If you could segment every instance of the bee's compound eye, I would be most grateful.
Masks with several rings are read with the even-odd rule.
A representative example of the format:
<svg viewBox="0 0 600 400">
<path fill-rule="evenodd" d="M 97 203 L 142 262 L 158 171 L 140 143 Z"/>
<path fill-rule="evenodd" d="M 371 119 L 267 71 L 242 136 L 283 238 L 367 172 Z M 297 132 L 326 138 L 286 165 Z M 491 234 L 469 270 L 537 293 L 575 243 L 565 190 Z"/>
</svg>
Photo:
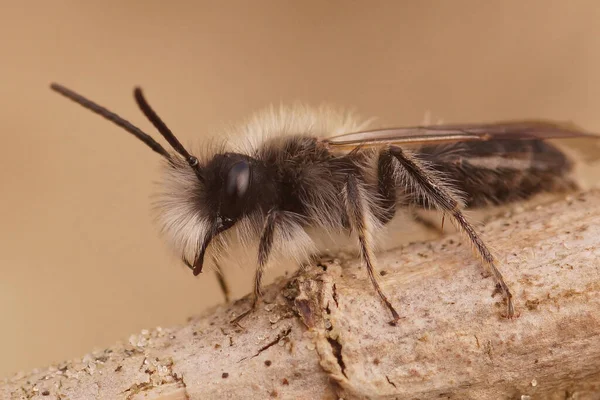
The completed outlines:
<svg viewBox="0 0 600 400">
<path fill-rule="evenodd" d="M 232 199 L 240 199 L 244 197 L 250 184 L 251 174 L 249 162 L 243 161 L 239 161 L 232 166 L 228 173 L 225 190 L 227 195 Z"/>
</svg>

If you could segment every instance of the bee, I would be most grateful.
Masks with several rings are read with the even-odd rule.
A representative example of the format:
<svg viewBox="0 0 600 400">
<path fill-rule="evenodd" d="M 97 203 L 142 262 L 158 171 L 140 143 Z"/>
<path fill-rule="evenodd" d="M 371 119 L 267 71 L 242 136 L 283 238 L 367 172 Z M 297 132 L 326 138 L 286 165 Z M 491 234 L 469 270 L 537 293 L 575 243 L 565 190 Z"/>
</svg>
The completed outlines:
<svg viewBox="0 0 600 400">
<path fill-rule="evenodd" d="M 242 246 L 255 246 L 257 252 L 252 311 L 261 298 L 263 274 L 275 249 L 301 263 L 318 254 L 314 235 L 344 236 L 353 238 L 375 291 L 391 315 L 393 325 L 400 319 L 400 315 L 378 282 L 374 252 L 384 226 L 392 220 L 399 209 L 410 207 L 437 209 L 466 236 L 481 261 L 490 271 L 506 303 L 506 317 L 512 318 L 515 314 L 511 291 L 499 269 L 497 260 L 464 213 L 464 209 L 503 204 L 530 197 L 537 193 L 575 190 L 578 186 L 571 176 L 573 163 L 561 150 L 544 140 L 595 136 L 569 125 L 551 122 L 533 121 L 425 126 L 368 130 L 368 124 L 348 114 L 324 108 L 313 109 L 308 107 L 270 109 L 255 116 L 233 132 L 231 138 L 193 155 L 181 143 L 149 104 L 140 88 L 135 88 L 134 97 L 140 109 L 174 150 L 169 152 L 149 135 L 118 115 L 63 86 L 53 83 L 52 89 L 126 130 L 163 157 L 165 161 L 157 206 L 162 231 L 195 276 L 201 273 L 208 254 L 218 271 L 221 253 Z M 227 293 L 227 286 L 220 273 L 222 290 Z"/>
</svg>

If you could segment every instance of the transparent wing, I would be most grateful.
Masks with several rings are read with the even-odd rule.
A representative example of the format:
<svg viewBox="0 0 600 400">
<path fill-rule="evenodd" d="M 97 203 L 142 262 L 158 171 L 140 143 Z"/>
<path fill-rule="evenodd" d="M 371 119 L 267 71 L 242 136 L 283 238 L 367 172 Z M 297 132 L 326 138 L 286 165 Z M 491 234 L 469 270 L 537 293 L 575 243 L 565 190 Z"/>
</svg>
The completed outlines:
<svg viewBox="0 0 600 400">
<path fill-rule="evenodd" d="M 429 145 L 447 143 L 473 141 L 508 140 L 537 140 L 561 138 L 574 138 L 591 137 L 600 138 L 600 136 L 589 133 L 571 124 L 542 121 L 516 121 L 485 124 L 466 124 L 423 126 L 391 128 L 350 133 L 331 137 L 324 140 L 330 147 L 340 149 L 349 149 L 360 147 L 378 146 L 384 144 L 395 144 L 405 146 Z"/>
</svg>

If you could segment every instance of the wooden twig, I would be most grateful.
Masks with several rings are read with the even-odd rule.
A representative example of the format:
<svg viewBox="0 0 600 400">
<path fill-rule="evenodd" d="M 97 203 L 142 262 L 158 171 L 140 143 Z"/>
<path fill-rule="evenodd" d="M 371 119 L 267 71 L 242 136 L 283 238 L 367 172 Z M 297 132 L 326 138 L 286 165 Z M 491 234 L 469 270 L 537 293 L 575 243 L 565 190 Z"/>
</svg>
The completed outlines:
<svg viewBox="0 0 600 400">
<path fill-rule="evenodd" d="M 506 308 L 500 295 L 493 296 L 493 282 L 472 255 L 466 241 L 454 234 L 438 241 L 408 245 L 379 255 L 380 281 L 403 317 L 397 327 L 388 325 L 389 316 L 376 295 L 359 261 L 343 258 L 326 260 L 266 289 L 266 302 L 236 327 L 228 322 L 250 305 L 248 297 L 228 306 L 219 306 L 181 327 L 140 332 L 124 343 L 73 361 L 9 378 L 0 386 L 1 398 L 71 399 L 303 399 L 442 399 L 600 399 L 600 191 L 593 191 L 495 220 L 479 230 L 494 247 L 501 267 L 514 292 L 519 317 L 509 321 L 502 316 Z"/>
</svg>

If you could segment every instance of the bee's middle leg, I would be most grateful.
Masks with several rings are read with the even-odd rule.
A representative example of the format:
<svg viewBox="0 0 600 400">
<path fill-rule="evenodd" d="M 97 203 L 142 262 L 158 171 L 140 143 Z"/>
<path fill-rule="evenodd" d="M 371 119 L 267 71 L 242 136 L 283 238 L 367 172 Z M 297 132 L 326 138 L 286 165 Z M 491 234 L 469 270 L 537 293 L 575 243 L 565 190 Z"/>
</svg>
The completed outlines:
<svg viewBox="0 0 600 400">
<path fill-rule="evenodd" d="M 368 222 L 371 216 L 364 190 L 356 177 L 352 175 L 348 175 L 345 187 L 345 203 L 350 229 L 357 233 L 362 258 L 367 270 L 369 277 L 374 288 L 381 300 L 392 315 L 391 325 L 396 325 L 400 318 L 398 313 L 387 296 L 384 292 L 379 283 L 375 271 L 373 250 L 374 246 L 370 223 Z"/>
</svg>

